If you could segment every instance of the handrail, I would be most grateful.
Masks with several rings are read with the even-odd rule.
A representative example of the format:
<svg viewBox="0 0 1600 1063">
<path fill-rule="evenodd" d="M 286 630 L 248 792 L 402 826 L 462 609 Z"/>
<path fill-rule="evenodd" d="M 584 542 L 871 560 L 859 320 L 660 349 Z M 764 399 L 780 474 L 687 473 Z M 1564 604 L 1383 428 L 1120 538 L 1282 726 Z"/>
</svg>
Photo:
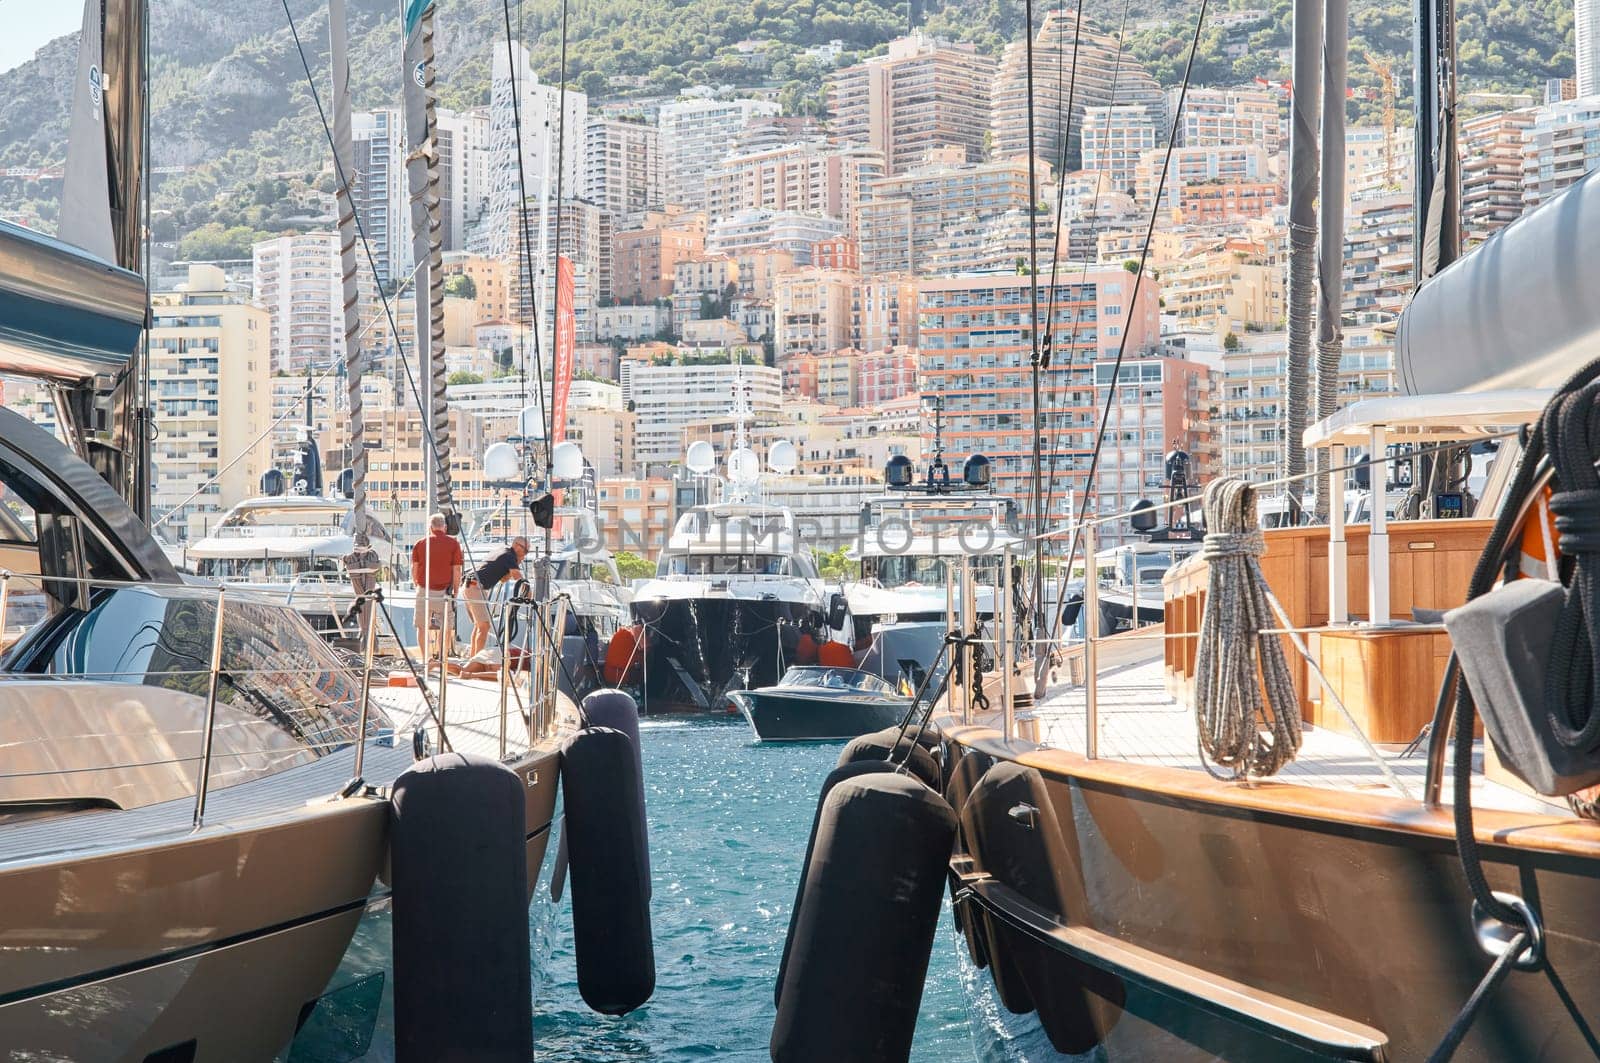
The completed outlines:
<svg viewBox="0 0 1600 1063">
<path fill-rule="evenodd" d="M 193 828 L 199 830 L 203 825 L 213 749 L 217 697 L 219 692 L 224 633 L 225 598 L 220 588 L 216 605 L 211 661 L 211 670 L 208 686 L 202 753 L 193 818 Z"/>
</svg>

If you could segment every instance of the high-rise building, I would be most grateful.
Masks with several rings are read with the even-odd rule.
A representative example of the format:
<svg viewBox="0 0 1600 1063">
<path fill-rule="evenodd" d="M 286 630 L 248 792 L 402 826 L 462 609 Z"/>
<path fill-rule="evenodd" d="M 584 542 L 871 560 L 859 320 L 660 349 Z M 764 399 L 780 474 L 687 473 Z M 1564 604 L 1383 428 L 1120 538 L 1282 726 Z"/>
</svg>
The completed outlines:
<svg viewBox="0 0 1600 1063">
<path fill-rule="evenodd" d="M 269 348 L 273 372 L 297 372 L 310 367 L 327 367 L 345 356 L 342 281 L 337 233 L 314 232 L 267 239 L 253 244 L 253 302 L 270 313 Z"/>
<path fill-rule="evenodd" d="M 1574 8 L 1575 34 L 1575 75 L 1577 96 L 1581 97 L 1600 94 L 1600 3 L 1595 0 L 1575 0 Z"/>
<path fill-rule="evenodd" d="M 856 232 L 863 271 L 870 273 L 921 272 L 929 268 L 929 258 L 948 227 L 967 220 L 981 223 L 1013 211 L 1026 211 L 1030 201 L 1026 159 L 1013 158 L 973 165 L 957 164 L 948 156 L 933 164 L 867 183 L 856 209 Z M 1042 187 L 1050 183 L 1051 166 L 1041 160 L 1036 166 Z"/>
<path fill-rule="evenodd" d="M 155 468 L 151 502 L 158 512 L 183 507 L 166 525 L 188 540 L 198 538 L 232 505 L 253 494 L 270 460 L 270 449 L 252 446 L 271 421 L 269 313 L 249 302 L 245 294 L 228 289 L 221 270 L 210 265 L 190 265 L 187 283 L 152 296 L 149 373 L 157 436 L 151 450 Z"/>
<path fill-rule="evenodd" d="M 548 199 L 563 198 L 578 196 L 583 176 L 584 148 L 588 122 L 588 100 L 584 93 L 568 88 L 563 96 L 560 87 L 541 84 L 525 46 L 517 46 L 514 68 L 503 47 L 494 49 L 490 109 L 489 205 L 484 224 L 488 251 L 499 256 L 508 253 L 512 232 L 511 219 L 526 196 L 538 200 L 548 181 Z M 519 171 L 519 129 L 521 146 Z"/>
<path fill-rule="evenodd" d="M 837 142 L 867 145 L 883 154 L 890 175 L 921 164 L 929 148 L 954 147 L 962 150 L 964 162 L 981 162 L 990 117 L 989 94 L 996 67 L 995 59 L 979 54 L 972 43 L 952 43 L 916 33 L 889 42 L 887 54 L 835 71 L 827 80 L 830 133 Z"/>
<path fill-rule="evenodd" d="M 1086 108 L 1082 128 L 1082 156 L 1084 169 L 1101 171 L 1107 174 L 1113 189 L 1133 192 L 1140 162 L 1146 152 L 1159 147 L 1164 139 L 1160 112 L 1145 104 L 1119 104 L 1114 106 Z"/>
<path fill-rule="evenodd" d="M 1464 121 L 1461 126 L 1461 205 L 1464 240 L 1469 244 L 1478 243 L 1522 214 L 1522 163 L 1523 141 L 1534 120 L 1532 109 L 1486 113 Z"/>
<path fill-rule="evenodd" d="M 1017 499 L 1021 513 L 1031 516 L 1032 439 L 1033 413 L 1030 407 L 1031 345 L 1028 324 L 1034 280 L 1011 272 L 924 279 L 919 282 L 918 385 L 925 401 L 942 395 L 945 446 L 954 455 L 980 451 L 993 461 L 995 490 Z M 1050 502 L 1046 515 L 1051 522 L 1067 517 L 1066 493 L 1084 491 L 1098 413 L 1094 363 L 1113 358 L 1124 343 L 1128 355 L 1141 356 L 1159 341 L 1159 284 L 1147 277 L 1134 303 L 1134 277 L 1119 266 L 1074 267 L 1063 269 L 1056 289 L 1051 365 L 1044 372 L 1043 390 L 1049 401 L 1042 415 L 1044 446 L 1040 471 Z M 1041 304 L 1049 299 L 1049 284 L 1040 293 Z"/>
<path fill-rule="evenodd" d="M 649 213 L 640 227 L 616 232 L 613 239 L 612 280 L 613 297 L 619 302 L 631 304 L 651 303 L 671 296 L 676 263 L 706 252 L 706 220 L 703 212 L 670 209 L 665 211 Z"/>
<path fill-rule="evenodd" d="M 410 260 L 410 225 L 407 204 L 403 141 L 399 112 L 394 107 L 371 110 L 352 114 L 354 173 L 347 176 L 351 183 L 354 205 L 373 256 L 376 274 L 381 283 L 387 284 L 407 268 L 402 264 Z"/>
<path fill-rule="evenodd" d="M 1522 198 L 1524 209 L 1530 209 L 1551 198 L 1600 164 L 1600 97 L 1582 97 L 1534 109 L 1534 120 L 1527 129 L 1523 144 L 1522 181 Z"/>
<path fill-rule="evenodd" d="M 864 147 L 802 143 L 726 157 L 708 168 L 705 179 L 705 209 L 711 223 L 744 210 L 797 211 L 825 215 L 852 224 L 852 214 L 865 184 L 885 174 L 882 152 Z"/>
<path fill-rule="evenodd" d="M 617 224 L 626 223 L 662 205 L 662 177 L 658 127 L 635 117 L 593 116 L 586 132 L 582 197 L 604 209 Z"/>
<path fill-rule="evenodd" d="M 749 120 L 758 116 L 778 115 L 781 107 L 774 101 L 747 99 L 720 100 L 710 99 L 687 99 L 664 105 L 658 114 L 664 200 L 666 204 L 702 210 L 706 202 L 705 182 L 709 168 L 727 154 L 733 141 Z"/>
<path fill-rule="evenodd" d="M 1143 105 L 1150 108 L 1159 125 L 1165 123 L 1165 97 L 1152 75 L 1110 35 L 1100 32 L 1086 19 L 1080 35 L 1074 19 L 1052 12 L 1046 15 L 1036 35 L 1033 60 L 1035 152 L 1041 158 L 1059 161 L 1062 156 L 1062 137 L 1069 127 L 1072 138 L 1067 150 L 1068 168 L 1080 167 L 1079 141 L 1086 109 L 1114 105 Z M 996 159 L 1028 154 L 1028 132 L 1027 51 L 1024 40 L 1007 44 L 993 83 L 991 118 L 991 157 Z"/>
<path fill-rule="evenodd" d="M 491 125 L 488 112 L 481 108 L 463 112 L 440 109 L 437 113 L 437 136 L 441 190 L 441 247 L 447 251 L 461 250 L 465 246 L 468 226 L 479 218 L 487 208 L 490 195 Z"/>
<path fill-rule="evenodd" d="M 1108 414 L 1096 485 L 1096 507 L 1101 514 L 1128 512 L 1138 500 L 1161 497 L 1167 484 L 1165 456 L 1174 446 L 1191 455 L 1195 471 L 1209 478 L 1218 474 L 1210 414 L 1213 372 L 1204 362 L 1173 356 L 1174 352 L 1158 348 L 1144 357 L 1125 357 L 1119 369 L 1114 360 L 1100 359 L 1093 364 L 1096 405 Z M 1105 546 L 1132 540 L 1136 534 L 1122 521 L 1104 527 Z M 1107 403 L 1113 378 L 1117 388 L 1116 402 Z"/>
</svg>

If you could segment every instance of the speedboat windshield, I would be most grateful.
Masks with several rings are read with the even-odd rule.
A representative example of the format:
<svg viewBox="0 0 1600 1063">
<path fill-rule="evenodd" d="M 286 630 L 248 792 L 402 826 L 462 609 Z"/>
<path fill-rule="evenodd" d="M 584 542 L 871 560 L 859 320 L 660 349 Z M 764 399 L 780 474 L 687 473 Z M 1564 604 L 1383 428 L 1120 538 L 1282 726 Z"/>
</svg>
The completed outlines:
<svg viewBox="0 0 1600 1063">
<path fill-rule="evenodd" d="M 785 687 L 819 689 L 848 690 L 881 694 L 895 694 L 893 686 L 878 676 L 855 669 L 821 666 L 794 666 L 787 671 L 779 685 Z"/>
</svg>

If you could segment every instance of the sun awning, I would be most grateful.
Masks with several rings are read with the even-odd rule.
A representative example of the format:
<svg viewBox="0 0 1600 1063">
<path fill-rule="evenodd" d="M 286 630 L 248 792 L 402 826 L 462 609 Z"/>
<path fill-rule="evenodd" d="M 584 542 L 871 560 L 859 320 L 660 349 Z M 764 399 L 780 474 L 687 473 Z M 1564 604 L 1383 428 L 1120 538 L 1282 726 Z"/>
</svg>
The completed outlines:
<svg viewBox="0 0 1600 1063">
<path fill-rule="evenodd" d="M 1535 421 L 1553 394 L 1553 389 L 1531 388 L 1437 395 L 1397 395 L 1359 401 L 1306 428 L 1302 439 L 1307 450 L 1335 445 L 1364 446 L 1370 442 L 1373 427 L 1383 427 L 1388 442 L 1445 441 L 1488 435 Z"/>
</svg>

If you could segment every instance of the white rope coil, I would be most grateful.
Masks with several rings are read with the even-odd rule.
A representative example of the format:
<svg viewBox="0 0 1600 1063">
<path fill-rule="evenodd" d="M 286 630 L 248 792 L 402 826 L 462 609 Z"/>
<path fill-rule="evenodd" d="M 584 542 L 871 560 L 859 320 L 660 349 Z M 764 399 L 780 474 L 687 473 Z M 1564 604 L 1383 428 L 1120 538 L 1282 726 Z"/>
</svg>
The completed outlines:
<svg viewBox="0 0 1600 1063">
<path fill-rule="evenodd" d="M 1201 755 L 1240 778 L 1271 776 L 1295 758 L 1302 740 L 1298 701 L 1279 637 L 1262 631 L 1275 626 L 1258 558 L 1266 548 L 1257 520 L 1255 489 L 1248 483 L 1234 479 L 1217 479 L 1206 485 L 1202 502 L 1207 530 L 1202 555 L 1209 563 L 1208 587 L 1197 652 L 1195 712 Z"/>
</svg>

